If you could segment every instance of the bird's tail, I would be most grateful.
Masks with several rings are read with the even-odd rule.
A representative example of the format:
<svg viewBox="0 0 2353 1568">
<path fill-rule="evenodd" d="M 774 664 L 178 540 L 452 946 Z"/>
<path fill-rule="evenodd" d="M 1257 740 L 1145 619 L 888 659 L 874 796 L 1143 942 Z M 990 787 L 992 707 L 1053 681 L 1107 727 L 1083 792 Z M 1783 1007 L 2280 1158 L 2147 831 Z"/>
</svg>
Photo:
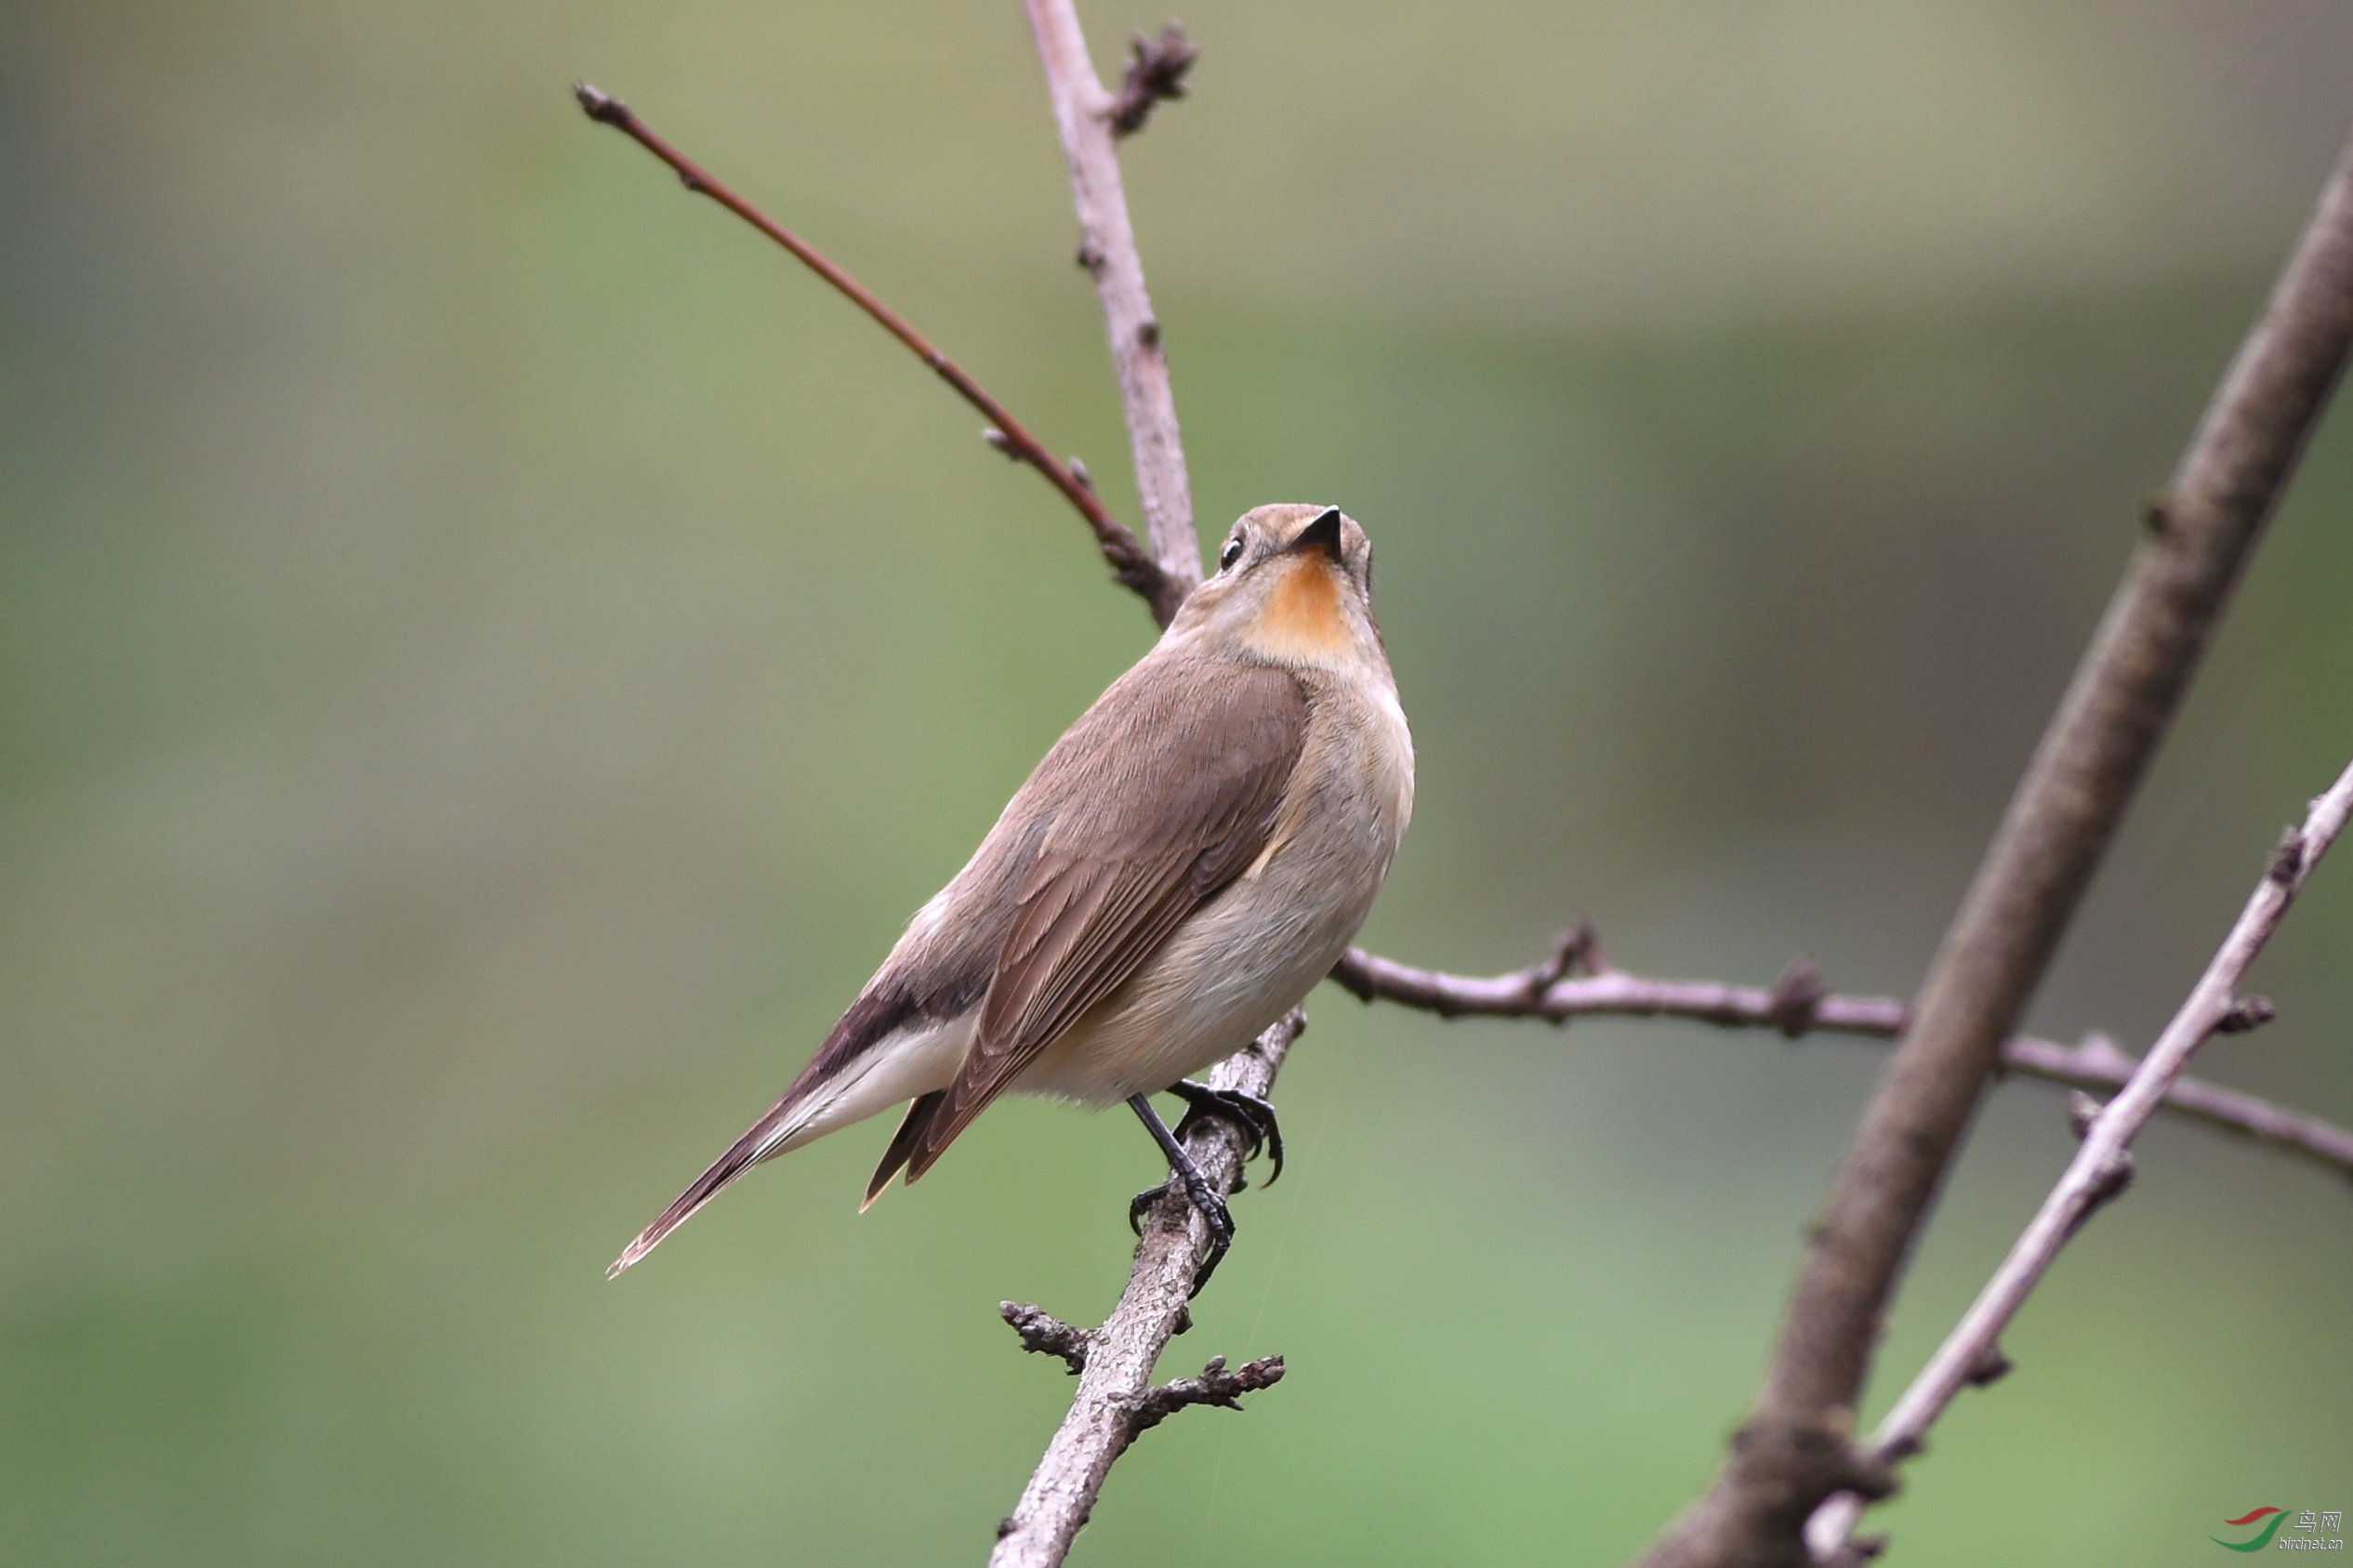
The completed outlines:
<svg viewBox="0 0 2353 1568">
<path fill-rule="evenodd" d="M 606 1278 L 614 1279 L 640 1260 L 743 1171 L 772 1154 L 782 1152 L 791 1141 L 791 1135 L 811 1118 L 810 1097 L 796 1084 L 794 1092 L 789 1092 L 756 1122 L 676 1198 L 623 1251 L 607 1271 Z"/>
<path fill-rule="evenodd" d="M 612 1279 L 632 1266 L 747 1168 L 932 1087 L 923 1076 L 932 1070 L 921 1049 L 943 1043 L 960 1051 L 960 1036 L 953 1035 L 953 1024 L 921 1018 L 914 1003 L 893 991 L 870 989 L 840 1018 L 813 1060 L 780 1099 L 627 1246 L 606 1273 Z M 915 1048 L 914 1077 L 908 1077 L 910 1046 Z M 912 1020 L 919 1026 L 911 1038 L 903 1032 Z"/>
</svg>

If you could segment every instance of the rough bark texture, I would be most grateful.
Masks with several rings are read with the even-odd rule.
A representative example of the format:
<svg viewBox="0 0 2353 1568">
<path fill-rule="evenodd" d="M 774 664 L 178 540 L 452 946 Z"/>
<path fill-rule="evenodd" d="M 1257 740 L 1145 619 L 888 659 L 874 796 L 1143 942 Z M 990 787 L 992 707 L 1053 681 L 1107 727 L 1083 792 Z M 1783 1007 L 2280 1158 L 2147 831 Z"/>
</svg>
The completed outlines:
<svg viewBox="0 0 2353 1568">
<path fill-rule="evenodd" d="M 1182 1384 L 1159 1399 L 1149 1379 L 1170 1338 L 1188 1325 L 1187 1293 L 1210 1245 L 1207 1226 L 1180 1192 L 1156 1206 L 1136 1253 L 1132 1273 L 1117 1307 L 1101 1327 L 1086 1335 L 1083 1370 L 1071 1405 L 1011 1514 L 1001 1524 L 990 1568 L 1051 1568 L 1062 1561 L 1114 1464 L 1136 1435 L 1179 1403 L 1230 1402 L 1183 1396 Z M 1304 1016 L 1296 1009 L 1249 1048 L 1217 1065 L 1208 1077 L 1212 1086 L 1266 1098 L 1285 1055 L 1304 1026 Z M 1241 1135 L 1227 1123 L 1204 1119 L 1187 1140 L 1186 1149 L 1221 1196 L 1234 1192 L 1243 1166 Z M 1062 1341 L 1049 1332 L 1035 1348 L 1067 1356 Z M 1203 1374 L 1206 1381 L 1223 1374 L 1221 1363 Z M 1258 1386 L 1279 1377 L 1279 1360 Z M 1035 1330 L 1017 1324 L 1027 1344 Z"/>
</svg>

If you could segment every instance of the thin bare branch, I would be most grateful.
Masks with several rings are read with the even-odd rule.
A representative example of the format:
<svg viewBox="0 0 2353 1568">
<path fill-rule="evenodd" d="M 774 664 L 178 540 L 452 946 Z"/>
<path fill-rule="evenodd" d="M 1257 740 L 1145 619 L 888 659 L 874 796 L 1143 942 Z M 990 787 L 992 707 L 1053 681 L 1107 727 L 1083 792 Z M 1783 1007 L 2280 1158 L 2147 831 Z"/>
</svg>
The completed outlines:
<svg viewBox="0 0 2353 1568">
<path fill-rule="evenodd" d="M 588 117 L 620 130 L 677 172 L 688 190 L 707 196 L 775 242 L 861 309 L 921 360 L 991 423 L 984 434 L 996 448 L 1037 469 L 1086 520 L 1117 579 L 1144 599 L 1158 625 L 1166 626 L 1191 584 L 1198 580 L 1197 565 L 1181 581 L 1174 580 L 1100 501 L 1082 473 L 1056 458 L 1031 432 L 973 378 L 888 306 L 816 249 L 750 204 L 645 125 L 625 102 L 582 82 L 574 90 Z"/>
<path fill-rule="evenodd" d="M 1031 1353 L 1054 1355 L 1064 1360 L 1073 1377 L 1082 1373 L 1094 1338 L 1089 1332 L 1064 1323 L 1033 1303 L 1026 1305 L 1007 1301 L 1000 1303 L 1000 1315 L 1020 1337 L 1023 1350 Z"/>
<path fill-rule="evenodd" d="M 2081 1130 L 2082 1148 L 1976 1298 L 1872 1434 L 1870 1453 L 1890 1462 L 1917 1451 L 1928 1429 L 1963 1387 L 1987 1380 L 1982 1374 L 1999 1358 L 1998 1338 L 2077 1228 L 2122 1188 L 2135 1136 L 2176 1084 L 2190 1056 L 2214 1034 L 2223 1033 L 2244 1001 L 2237 989 L 2316 864 L 2353 814 L 2353 765 L 2349 765 L 2328 792 L 2312 802 L 2302 828 L 2290 830 L 2294 855 L 2276 856 L 2220 947 L 2180 1008 L 2113 1100 L 2095 1109 Z M 1819 1562 L 1830 1563 L 1843 1552 L 1864 1501 L 1844 1493 L 1824 1504 L 1807 1526 L 1808 1544 Z"/>
<path fill-rule="evenodd" d="M 1176 1379 L 1150 1390 L 1135 1403 L 1130 1432 L 1139 1434 L 1182 1408 L 1204 1404 L 1240 1411 L 1239 1395 L 1267 1388 L 1281 1380 L 1286 1369 L 1282 1356 L 1258 1358 L 1231 1372 L 1226 1369 L 1224 1357 L 1212 1357 L 1199 1377 Z"/>
<path fill-rule="evenodd" d="M 1216 1360 L 1198 1381 L 1187 1379 L 1156 1391 L 1149 1378 L 1169 1338 L 1190 1325 L 1187 1299 L 1196 1272 L 1209 1253 L 1208 1227 L 1179 1192 L 1155 1206 L 1137 1248 L 1133 1271 L 1117 1307 L 1100 1328 L 1080 1336 L 1083 1345 L 1040 1327 L 1036 1309 L 1007 1311 L 1008 1322 L 1022 1311 L 1027 1325 L 1017 1324 L 1025 1347 L 1080 1361 L 1079 1382 L 1072 1404 L 1014 1509 L 1000 1526 L 990 1568 L 1051 1568 L 1060 1563 L 1097 1498 L 1113 1463 L 1139 1432 L 1185 1403 L 1232 1403 L 1234 1394 L 1273 1383 L 1281 1374 L 1280 1358 L 1253 1363 L 1229 1375 Z M 1212 1087 L 1266 1098 L 1286 1054 L 1305 1027 L 1305 1014 L 1295 1008 L 1248 1048 L 1218 1064 L 1208 1076 Z M 1216 1191 L 1227 1195 L 1238 1187 L 1244 1154 L 1242 1135 L 1223 1120 L 1196 1118 L 1185 1148 Z"/>
<path fill-rule="evenodd" d="M 1162 569 L 1186 591 L 1200 580 L 1201 570 L 1188 480 L 1158 321 L 1153 312 L 1129 215 L 1114 142 L 1124 99 L 1106 92 L 1094 72 L 1071 0 L 1025 0 L 1065 156 L 1081 237 L 1077 257 L 1093 278 L 1104 317 L 1151 546 Z M 1190 62 L 1189 46 L 1183 65 L 1160 72 L 1172 83 Z"/>
<path fill-rule="evenodd" d="M 1771 1029 L 1791 1039 L 1818 1032 L 1890 1040 L 1902 1033 L 1908 1009 L 1897 998 L 1846 995 L 1825 990 L 1812 966 L 1800 960 L 1772 988 L 1646 978 L 1597 964 L 1590 974 L 1571 977 L 1554 959 L 1497 976 L 1471 977 L 1415 968 L 1352 947 L 1329 978 L 1364 1001 L 1384 1000 L 1452 1019 L 1461 1017 L 1539 1019 L 1558 1024 L 1581 1016 L 1676 1017 L 1730 1029 Z M 2353 1131 L 2241 1092 L 2184 1076 L 2169 1085 L 2165 1109 L 2277 1146 L 2353 1177 Z M 2095 1034 L 2075 1047 L 2019 1034 L 2002 1043 L 2002 1069 L 2082 1088 L 2114 1088 L 2126 1083 L 2141 1063 Z M 1563 942 L 1594 953 L 1590 926 L 1580 925 Z"/>
<path fill-rule="evenodd" d="M 2027 769 L 1932 965 L 1905 1037 L 1887 1065 L 1813 1232 L 1766 1377 L 1750 1418 L 1708 1492 L 1656 1542 L 1644 1560 L 1652 1568 L 1795 1568 L 1807 1561 L 1803 1527 L 1844 1467 L 1854 1411 L 1897 1274 L 1977 1100 L 2175 712 L 2235 585 L 2342 370 L 2353 334 L 2353 144 L 2348 144 L 2259 320 L 2219 386 L 2078 669 Z"/>
</svg>

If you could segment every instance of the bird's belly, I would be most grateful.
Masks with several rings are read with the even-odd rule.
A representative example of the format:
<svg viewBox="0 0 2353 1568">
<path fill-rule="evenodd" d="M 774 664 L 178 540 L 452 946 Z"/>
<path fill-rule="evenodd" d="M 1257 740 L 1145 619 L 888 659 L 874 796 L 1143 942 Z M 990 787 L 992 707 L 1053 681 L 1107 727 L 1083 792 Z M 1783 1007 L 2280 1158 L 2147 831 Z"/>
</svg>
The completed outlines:
<svg viewBox="0 0 2353 1568">
<path fill-rule="evenodd" d="M 1388 857 L 1347 856 L 1359 863 L 1353 874 L 1334 875 L 1334 865 L 1311 844 L 1292 843 L 1253 876 L 1238 880 L 1188 918 L 1130 978 L 1045 1050 L 1013 1085 L 1016 1091 L 1103 1105 L 1165 1087 L 1242 1048 L 1302 999 L 1335 963 L 1368 911 Z"/>
</svg>

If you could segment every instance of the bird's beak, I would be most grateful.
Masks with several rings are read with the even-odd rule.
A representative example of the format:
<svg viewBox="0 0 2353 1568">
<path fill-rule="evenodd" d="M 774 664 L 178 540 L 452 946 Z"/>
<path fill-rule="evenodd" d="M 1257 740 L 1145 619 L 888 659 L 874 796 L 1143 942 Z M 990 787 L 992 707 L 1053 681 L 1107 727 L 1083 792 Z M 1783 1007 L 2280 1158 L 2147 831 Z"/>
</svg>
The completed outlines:
<svg viewBox="0 0 2353 1568">
<path fill-rule="evenodd" d="M 1287 547 L 1285 553 L 1302 553 L 1320 547 L 1334 564 L 1342 563 L 1342 511 L 1336 507 L 1327 508 L 1296 535 Z"/>
</svg>

